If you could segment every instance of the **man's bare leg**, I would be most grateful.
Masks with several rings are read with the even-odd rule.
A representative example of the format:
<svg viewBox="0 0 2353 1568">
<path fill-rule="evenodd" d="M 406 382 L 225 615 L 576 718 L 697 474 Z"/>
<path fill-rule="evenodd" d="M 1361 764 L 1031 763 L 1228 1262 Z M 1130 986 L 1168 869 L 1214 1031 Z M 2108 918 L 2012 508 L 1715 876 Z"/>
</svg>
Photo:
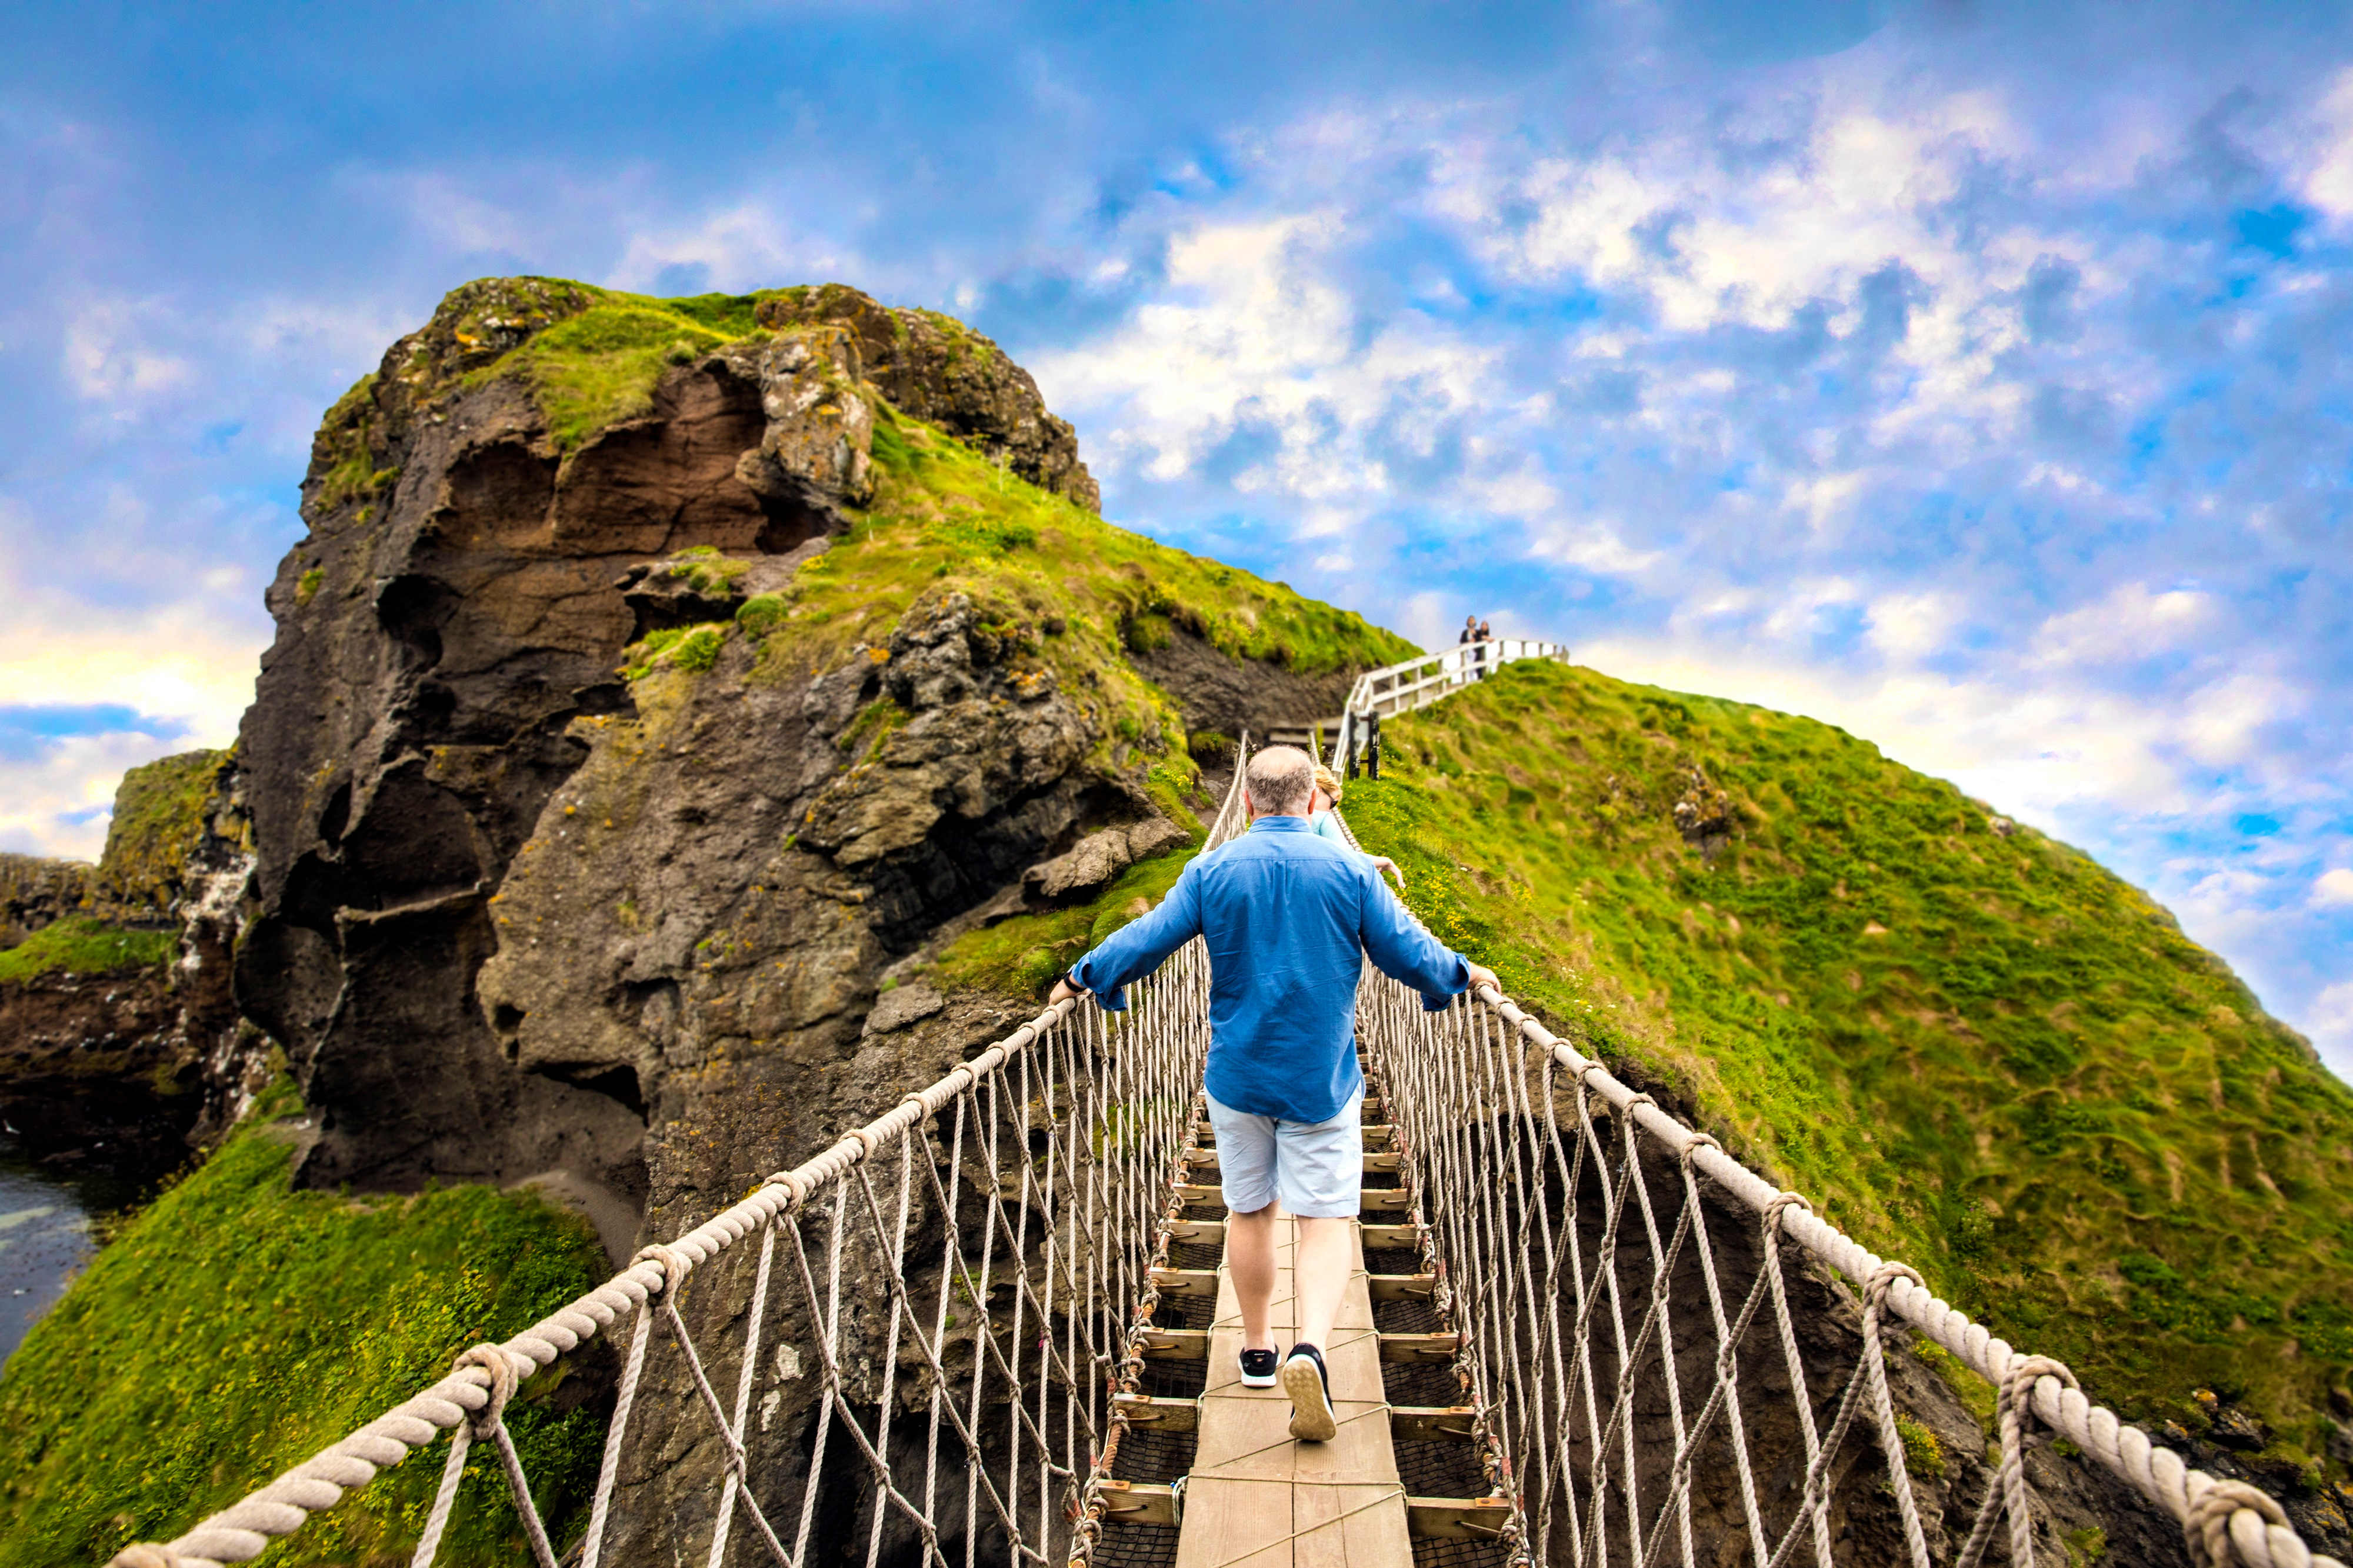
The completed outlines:
<svg viewBox="0 0 2353 1568">
<path fill-rule="evenodd" d="M 1344 1217 L 1309 1218 L 1299 1218 L 1293 1266 L 1298 1341 L 1325 1352 L 1330 1348 L 1335 1321 L 1351 1274 L 1351 1220 Z"/>
<path fill-rule="evenodd" d="M 1271 1296 L 1277 1272 L 1275 1238 L 1279 1205 L 1271 1202 L 1257 1212 L 1229 1215 L 1226 1258 L 1242 1315 L 1245 1350 L 1282 1349 L 1275 1344 L 1270 1322 Z"/>
<path fill-rule="evenodd" d="M 1298 1217 L 1293 1262 L 1293 1292 L 1297 1341 L 1279 1369 L 1280 1380 L 1294 1408 L 1288 1431 L 1302 1441 L 1329 1441 L 1337 1435 L 1336 1415 L 1330 1403 L 1328 1378 L 1323 1353 L 1330 1342 L 1340 1301 L 1350 1278 L 1350 1219 L 1333 1217 Z"/>
</svg>

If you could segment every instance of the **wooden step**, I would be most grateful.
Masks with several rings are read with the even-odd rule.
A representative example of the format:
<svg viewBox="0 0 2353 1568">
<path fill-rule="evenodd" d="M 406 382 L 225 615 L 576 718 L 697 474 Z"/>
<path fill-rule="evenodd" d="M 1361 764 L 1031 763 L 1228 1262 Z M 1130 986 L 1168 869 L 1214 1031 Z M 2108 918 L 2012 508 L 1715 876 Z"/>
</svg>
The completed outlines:
<svg viewBox="0 0 2353 1568">
<path fill-rule="evenodd" d="M 1145 1360 L 1206 1360 L 1210 1331 L 1205 1330 L 1167 1329 L 1154 1327 L 1145 1331 L 1141 1351 Z"/>
<path fill-rule="evenodd" d="M 1386 1150 L 1394 1146 L 1395 1128 L 1388 1123 L 1367 1123 L 1361 1130 L 1364 1146 L 1366 1150 Z M 1200 1150 L 1212 1150 L 1217 1146 L 1214 1128 L 1206 1120 L 1196 1122 L 1196 1143 Z"/>
<path fill-rule="evenodd" d="M 1401 1156 L 1394 1152 L 1366 1151 L 1361 1156 L 1363 1173 L 1395 1173 L 1400 1169 Z M 1213 1147 L 1192 1150 L 1186 1157 L 1189 1170 L 1196 1173 L 1221 1173 L 1220 1155 Z"/>
<path fill-rule="evenodd" d="M 1218 1292 L 1219 1275 L 1218 1270 L 1205 1270 L 1155 1268 L 1149 1271 L 1150 1283 L 1163 1297 L 1195 1297 L 1214 1299 Z"/>
<path fill-rule="evenodd" d="M 1427 1227 L 1412 1224 L 1391 1225 L 1361 1224 L 1362 1244 L 1367 1250 L 1419 1250 Z M 1176 1220 L 1167 1226 L 1171 1242 L 1198 1246 L 1223 1246 L 1228 1222 L 1220 1220 Z"/>
<path fill-rule="evenodd" d="M 1468 1443 L 1477 1436 L 1478 1405 L 1389 1405 L 1388 1435 L 1401 1443 Z M 1113 1394 L 1110 1405 L 1128 1426 L 1151 1427 L 1154 1431 L 1193 1431 L 1200 1423 L 1200 1402 L 1196 1398 L 1169 1398 L 1154 1394 Z"/>
<path fill-rule="evenodd" d="M 1218 1289 L 1219 1270 L 1155 1267 L 1148 1271 L 1151 1283 L 1163 1297 L 1215 1297 Z M 1366 1277 L 1370 1299 L 1375 1302 L 1426 1300 L 1434 1293 L 1435 1276 L 1428 1274 L 1372 1274 Z"/>
<path fill-rule="evenodd" d="M 1105 1521 L 1116 1524 L 1145 1524 L 1175 1529 L 1178 1524 L 1176 1502 L 1173 1487 L 1164 1484 L 1106 1479 L 1103 1484 Z"/>
<path fill-rule="evenodd" d="M 1427 1274 L 1399 1275 L 1375 1274 L 1366 1276 L 1366 1286 L 1373 1302 L 1426 1300 L 1434 1294 L 1436 1280 L 1434 1276 Z"/>
<path fill-rule="evenodd" d="M 1404 1441 L 1472 1440 L 1476 1436 L 1473 1424 L 1478 1411 L 1472 1405 L 1440 1407 L 1392 1406 L 1389 1413 L 1392 1438 Z"/>
<path fill-rule="evenodd" d="M 1369 1188 L 1361 1193 L 1361 1207 L 1365 1212 L 1394 1215 L 1408 1213 L 1413 1207 L 1413 1194 L 1402 1188 Z M 1222 1184 L 1178 1184 L 1174 1190 L 1184 1205 L 1225 1206 Z"/>
<path fill-rule="evenodd" d="M 1453 1360 L 1460 1349 L 1460 1335 L 1453 1332 L 1418 1333 L 1383 1332 L 1378 1335 L 1379 1357 L 1385 1363 L 1427 1363 Z"/>
<path fill-rule="evenodd" d="M 1380 1332 L 1377 1336 L 1379 1360 L 1394 1363 L 1421 1363 L 1452 1361 L 1461 1344 L 1457 1333 Z M 1147 1360 L 1204 1360 L 1208 1353 L 1209 1331 L 1154 1327 L 1145 1330 L 1141 1354 Z"/>
<path fill-rule="evenodd" d="M 1478 1541 L 1496 1539 L 1511 1518 L 1509 1498 L 1446 1499 L 1412 1497 L 1406 1500 L 1409 1533 L 1419 1540 Z"/>
<path fill-rule="evenodd" d="M 1176 1398 L 1119 1393 L 1113 1396 L 1114 1413 L 1133 1425 L 1157 1432 L 1188 1432 L 1196 1429 L 1198 1414 L 1198 1401 L 1188 1398 Z"/>
</svg>

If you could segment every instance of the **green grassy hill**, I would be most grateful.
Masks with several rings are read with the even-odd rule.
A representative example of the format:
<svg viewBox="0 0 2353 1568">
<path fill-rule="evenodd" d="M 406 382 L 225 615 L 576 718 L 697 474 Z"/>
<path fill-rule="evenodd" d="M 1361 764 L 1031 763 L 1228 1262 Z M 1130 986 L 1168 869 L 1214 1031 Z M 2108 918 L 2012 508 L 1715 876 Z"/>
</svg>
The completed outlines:
<svg viewBox="0 0 2353 1568">
<path fill-rule="evenodd" d="M 2205 1426 L 2193 1387 L 2242 1399 L 2274 1426 L 2269 1460 L 2319 1479 L 2327 1396 L 2353 1374 L 2353 1093 L 2158 905 L 2087 858 L 1825 724 L 1736 703 L 1670 693 L 1561 665 L 1525 663 L 1385 730 L 1386 777 L 1349 787 L 1345 810 L 1363 842 L 1406 868 L 1409 901 L 1442 938 L 1496 966 L 1510 989 L 1584 1047 L 1672 1085 L 1730 1149 L 1815 1200 L 1827 1215 L 1874 1248 L 1915 1264 L 1936 1289 L 2015 1342 L 2069 1361 L 2094 1396 L 2137 1418 Z"/>
<path fill-rule="evenodd" d="M 300 1106 L 282 1082 L 223 1148 L 125 1226 L 8 1361 L 0 1388 L 0 1568 L 100 1563 L 129 1542 L 170 1537 L 445 1374 L 459 1350 L 515 1332 L 605 1277 L 607 1262 L 586 1224 L 529 1194 L 473 1186 L 365 1200 L 289 1190 L 290 1142 L 272 1119 Z M 430 1502 L 446 1451 L 437 1446 L 263 1555 L 263 1563 L 405 1563 Z M 531 1384 L 508 1414 L 543 1507 L 559 1531 L 575 1523 L 597 1462 L 602 1424 L 565 1396 L 561 1372 Z M 529 1549 L 488 1445 L 475 1456 L 442 1561 L 463 1564 L 527 1561 Z"/>
</svg>

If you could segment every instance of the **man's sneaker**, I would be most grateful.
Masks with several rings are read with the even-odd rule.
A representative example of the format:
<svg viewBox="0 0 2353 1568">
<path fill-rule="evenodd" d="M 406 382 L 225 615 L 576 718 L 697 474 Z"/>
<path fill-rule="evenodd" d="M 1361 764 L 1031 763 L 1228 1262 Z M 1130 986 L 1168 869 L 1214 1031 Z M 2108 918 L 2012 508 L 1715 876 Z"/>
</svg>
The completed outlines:
<svg viewBox="0 0 2353 1568">
<path fill-rule="evenodd" d="M 1268 1388 L 1276 1385 L 1280 1352 L 1271 1349 L 1244 1349 L 1240 1353 L 1240 1384 L 1247 1387 Z"/>
<path fill-rule="evenodd" d="M 1336 1434 L 1336 1422 L 1330 1401 L 1327 1373 L 1322 1357 L 1316 1347 L 1303 1343 L 1295 1345 L 1281 1366 L 1282 1385 L 1294 1406 L 1288 1431 L 1295 1440 L 1329 1442 Z"/>
</svg>

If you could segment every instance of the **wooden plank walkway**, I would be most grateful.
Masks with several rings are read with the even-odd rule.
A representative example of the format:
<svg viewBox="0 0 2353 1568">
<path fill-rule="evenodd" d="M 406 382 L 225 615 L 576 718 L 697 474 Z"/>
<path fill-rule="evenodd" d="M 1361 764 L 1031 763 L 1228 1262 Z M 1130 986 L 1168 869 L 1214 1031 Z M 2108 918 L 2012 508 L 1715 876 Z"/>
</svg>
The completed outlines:
<svg viewBox="0 0 2353 1568">
<path fill-rule="evenodd" d="M 1409 1568 L 1412 1561 L 1406 1501 L 1396 1468 L 1359 1227 L 1352 1238 L 1352 1274 L 1326 1356 L 1338 1432 L 1331 1443 L 1299 1443 L 1287 1435 L 1292 1405 L 1281 1388 L 1249 1389 L 1238 1383 L 1242 1322 L 1229 1268 L 1220 1267 L 1194 1470 L 1186 1484 L 1176 1568 Z M 1271 1321 L 1277 1345 L 1287 1352 L 1295 1328 L 1292 1279 L 1296 1223 L 1286 1217 L 1277 1223 L 1278 1271 Z"/>
</svg>

